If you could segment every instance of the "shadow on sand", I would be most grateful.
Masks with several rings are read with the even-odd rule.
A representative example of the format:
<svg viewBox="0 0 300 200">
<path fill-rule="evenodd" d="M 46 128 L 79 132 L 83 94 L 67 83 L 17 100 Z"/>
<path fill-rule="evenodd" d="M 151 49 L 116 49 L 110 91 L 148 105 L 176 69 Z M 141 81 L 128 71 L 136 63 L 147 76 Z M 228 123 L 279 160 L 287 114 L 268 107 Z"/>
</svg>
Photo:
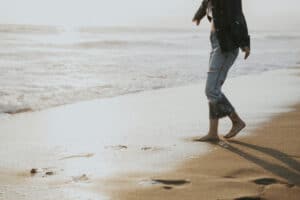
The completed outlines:
<svg viewBox="0 0 300 200">
<path fill-rule="evenodd" d="M 296 185 L 299 186 L 300 184 L 300 163 L 296 160 L 292 158 L 292 156 L 284 153 L 275 149 L 260 146 L 238 141 L 232 140 L 229 142 L 222 141 L 218 143 L 219 146 L 251 162 L 252 162 L 266 170 L 274 174 L 287 180 L 290 186 Z M 288 167 L 283 166 L 279 164 L 262 159 L 236 147 L 236 145 L 241 145 L 239 146 L 245 147 L 243 149 L 247 148 L 258 151 L 277 160 L 281 162 Z M 235 146 L 231 145 L 235 143 Z"/>
</svg>

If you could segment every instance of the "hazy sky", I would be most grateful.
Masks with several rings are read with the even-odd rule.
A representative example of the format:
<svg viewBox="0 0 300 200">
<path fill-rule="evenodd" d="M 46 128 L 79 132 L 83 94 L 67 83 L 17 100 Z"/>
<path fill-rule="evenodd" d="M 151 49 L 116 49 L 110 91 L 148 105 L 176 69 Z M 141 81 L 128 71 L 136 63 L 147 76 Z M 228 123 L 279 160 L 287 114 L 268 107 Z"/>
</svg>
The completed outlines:
<svg viewBox="0 0 300 200">
<path fill-rule="evenodd" d="M 0 9 L 0 23 L 15 23 L 38 24 L 82 25 L 125 25 L 164 26 L 173 26 L 177 27 L 186 26 L 191 26 L 191 19 L 200 4 L 201 0 L 0 0 L 1 4 Z M 266 28 L 270 29 L 279 27 L 292 29 L 294 26 L 299 27 L 300 23 L 300 16 L 299 12 L 300 4 L 300 0 L 243 0 L 244 10 L 249 24 L 253 29 Z"/>
</svg>

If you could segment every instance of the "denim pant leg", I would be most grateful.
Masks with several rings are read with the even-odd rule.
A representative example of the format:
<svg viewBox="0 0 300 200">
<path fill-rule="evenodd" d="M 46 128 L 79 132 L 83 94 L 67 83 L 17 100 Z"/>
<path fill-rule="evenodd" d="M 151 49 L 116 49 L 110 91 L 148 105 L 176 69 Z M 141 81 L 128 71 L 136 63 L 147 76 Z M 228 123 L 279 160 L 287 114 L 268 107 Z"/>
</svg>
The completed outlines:
<svg viewBox="0 0 300 200">
<path fill-rule="evenodd" d="M 218 41 L 216 36 L 213 32 L 211 35 L 211 42 L 212 50 L 210 56 L 209 64 L 209 68 L 206 85 L 206 94 L 209 101 L 210 118 L 221 118 L 226 116 L 233 112 L 234 108 L 226 97 L 221 91 L 222 87 L 225 81 L 229 70 L 233 64 L 238 55 L 239 49 L 236 49 L 230 52 L 222 52 Z"/>
</svg>

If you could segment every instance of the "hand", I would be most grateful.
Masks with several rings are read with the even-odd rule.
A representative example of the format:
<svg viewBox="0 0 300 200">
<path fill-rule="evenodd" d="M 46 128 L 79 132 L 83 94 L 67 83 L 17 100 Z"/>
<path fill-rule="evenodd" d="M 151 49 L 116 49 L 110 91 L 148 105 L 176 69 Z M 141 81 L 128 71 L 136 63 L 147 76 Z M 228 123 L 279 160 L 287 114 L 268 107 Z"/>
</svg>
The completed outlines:
<svg viewBox="0 0 300 200">
<path fill-rule="evenodd" d="M 196 23 L 197 27 L 198 25 L 199 27 L 200 21 L 199 19 L 193 19 L 193 22 Z"/>
<path fill-rule="evenodd" d="M 243 47 L 242 50 L 245 54 L 244 58 L 245 60 L 249 57 L 250 53 L 250 48 L 248 47 Z"/>
</svg>

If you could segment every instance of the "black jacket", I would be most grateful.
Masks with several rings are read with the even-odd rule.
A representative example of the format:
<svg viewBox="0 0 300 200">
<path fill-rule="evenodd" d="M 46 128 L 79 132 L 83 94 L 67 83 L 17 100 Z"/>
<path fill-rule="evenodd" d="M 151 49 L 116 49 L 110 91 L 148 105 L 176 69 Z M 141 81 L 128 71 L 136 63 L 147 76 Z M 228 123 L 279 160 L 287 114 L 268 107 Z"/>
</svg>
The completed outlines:
<svg viewBox="0 0 300 200">
<path fill-rule="evenodd" d="M 206 14 L 207 10 L 208 2 L 211 1 L 212 7 L 212 11 L 213 19 L 208 20 L 213 20 L 217 34 L 218 40 L 219 40 L 222 51 L 230 51 L 234 49 L 240 47 L 240 48 L 249 47 L 250 49 L 250 37 L 248 34 L 248 30 L 247 25 L 242 9 L 242 0 L 203 0 L 200 7 L 194 17 L 194 20 L 201 20 Z"/>
</svg>

